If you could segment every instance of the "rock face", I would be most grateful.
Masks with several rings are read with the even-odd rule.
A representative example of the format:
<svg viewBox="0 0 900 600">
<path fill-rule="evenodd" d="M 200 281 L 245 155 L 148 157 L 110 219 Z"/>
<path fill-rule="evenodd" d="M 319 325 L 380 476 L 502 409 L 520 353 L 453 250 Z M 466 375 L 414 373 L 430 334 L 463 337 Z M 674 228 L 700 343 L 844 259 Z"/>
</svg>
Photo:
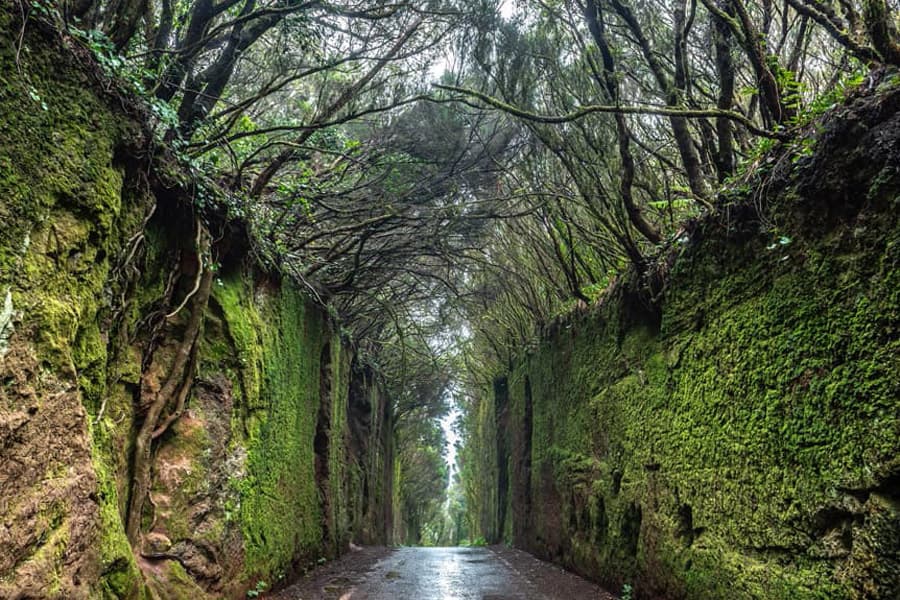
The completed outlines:
<svg viewBox="0 0 900 600">
<path fill-rule="evenodd" d="M 482 535 L 502 539 L 586 574 L 616 590 L 628 582 L 640 598 L 834 598 L 896 599 L 900 584 L 900 286 L 900 100 L 896 78 L 875 79 L 878 90 L 848 102 L 819 124 L 813 138 L 782 149 L 736 188 L 721 216 L 695 224 L 658 267 L 651 294 L 642 282 L 622 281 L 600 305 L 560 320 L 546 331 L 538 347 L 494 383 L 479 414 L 478 442 L 492 460 L 480 469 Z"/>
<path fill-rule="evenodd" d="M 91 63 L 57 34 L 29 24 L 20 50 L 11 36 L 21 29 L 4 10 L 0 14 L 0 270 L 0 598 L 243 598 L 246 590 L 267 587 L 321 559 L 345 552 L 350 542 L 386 542 L 391 530 L 393 454 L 389 403 L 372 373 L 361 367 L 328 318 L 292 284 L 262 273 L 241 247 L 222 248 L 192 363 L 183 413 L 153 441 L 150 481 L 138 538 L 128 541 L 125 528 L 136 434 L 147 411 L 141 400 L 164 384 L 186 320 L 181 314 L 160 319 L 160 299 L 190 285 L 193 263 L 184 242 L 193 239 L 191 210 L 173 186 L 154 186 L 146 133 L 134 108 L 99 84 Z M 175 285 L 170 278 L 174 263 L 184 274 Z"/>
</svg>

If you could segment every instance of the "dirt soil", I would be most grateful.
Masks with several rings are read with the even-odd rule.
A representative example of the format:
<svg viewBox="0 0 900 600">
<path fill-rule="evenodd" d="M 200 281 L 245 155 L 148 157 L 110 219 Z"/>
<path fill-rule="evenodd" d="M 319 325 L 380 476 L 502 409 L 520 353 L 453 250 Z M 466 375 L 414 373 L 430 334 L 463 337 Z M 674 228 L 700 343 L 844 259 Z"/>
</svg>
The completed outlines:
<svg viewBox="0 0 900 600">
<path fill-rule="evenodd" d="M 90 585 L 99 577 L 97 543 L 99 528 L 99 510 L 96 478 L 92 467 L 87 418 L 75 380 L 73 367 L 59 376 L 44 372 L 27 344 L 14 337 L 8 354 L 0 359 L 0 507 L 0 599 L 44 598 L 48 589 L 58 590 L 58 596 L 77 600 L 90 598 Z"/>
</svg>

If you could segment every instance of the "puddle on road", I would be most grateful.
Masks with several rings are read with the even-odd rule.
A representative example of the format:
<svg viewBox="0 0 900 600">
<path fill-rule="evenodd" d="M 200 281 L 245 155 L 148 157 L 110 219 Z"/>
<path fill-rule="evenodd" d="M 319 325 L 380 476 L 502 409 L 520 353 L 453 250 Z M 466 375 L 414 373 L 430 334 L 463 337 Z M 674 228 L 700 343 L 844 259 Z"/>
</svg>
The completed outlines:
<svg viewBox="0 0 900 600">
<path fill-rule="evenodd" d="M 436 588 L 439 589 L 442 597 L 447 598 L 459 597 L 461 589 L 464 583 L 461 579 L 461 568 L 459 554 L 453 553 L 441 561 L 437 571 L 438 579 Z"/>
</svg>

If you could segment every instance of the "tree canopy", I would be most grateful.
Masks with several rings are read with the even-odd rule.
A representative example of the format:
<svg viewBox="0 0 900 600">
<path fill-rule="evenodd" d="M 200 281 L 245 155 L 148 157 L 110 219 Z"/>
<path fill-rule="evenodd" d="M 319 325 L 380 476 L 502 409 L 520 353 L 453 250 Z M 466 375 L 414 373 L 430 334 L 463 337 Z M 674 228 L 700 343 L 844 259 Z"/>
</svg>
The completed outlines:
<svg viewBox="0 0 900 600">
<path fill-rule="evenodd" d="M 896 0 L 396 0 L 69 0 L 57 6 L 37 1 L 21 4 L 29 17 L 49 15 L 92 51 L 109 74 L 144 98 L 153 116 L 156 137 L 216 192 L 196 195 L 198 213 L 217 212 L 245 223 L 259 261 L 306 287 L 315 301 L 330 310 L 391 387 L 402 436 L 419 449 L 402 455 L 407 476 L 426 486 L 446 486 L 447 473 L 437 470 L 435 430 L 420 424 L 446 412 L 446 389 L 455 376 L 477 391 L 533 339 L 536 328 L 577 303 L 592 303 L 624 268 L 648 274 L 661 247 L 680 242 L 684 220 L 719 208 L 723 188 L 741 186 L 772 144 L 794 145 L 799 156 L 806 150 L 797 134 L 875 69 L 900 65 Z M 423 468 L 439 476 L 419 477 Z"/>
</svg>

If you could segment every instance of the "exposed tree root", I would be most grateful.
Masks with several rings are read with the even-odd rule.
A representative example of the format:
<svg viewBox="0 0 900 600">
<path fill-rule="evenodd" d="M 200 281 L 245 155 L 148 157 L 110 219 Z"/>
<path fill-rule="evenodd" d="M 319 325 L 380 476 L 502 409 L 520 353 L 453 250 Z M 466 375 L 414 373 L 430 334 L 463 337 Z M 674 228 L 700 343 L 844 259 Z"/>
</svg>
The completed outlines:
<svg viewBox="0 0 900 600">
<path fill-rule="evenodd" d="M 180 417 L 184 410 L 185 401 L 192 387 L 194 368 L 196 364 L 197 344 L 194 343 L 191 357 L 183 383 L 177 395 L 176 405 L 165 419 L 152 433 L 151 439 L 155 440 L 166 432 L 175 421 Z"/>
<path fill-rule="evenodd" d="M 166 319 L 174 318 L 187 304 L 190 300 L 198 291 L 201 285 L 201 279 L 204 273 L 204 266 L 202 254 L 200 250 L 202 227 L 199 221 L 197 223 L 197 231 L 195 241 L 195 246 L 198 250 L 197 255 L 197 271 L 195 281 L 191 290 L 184 298 L 180 305 L 170 313 L 166 314 Z"/>
<path fill-rule="evenodd" d="M 167 370 L 169 374 L 161 388 L 147 398 L 142 398 L 142 408 L 146 406 L 146 413 L 135 440 L 134 467 L 126 524 L 126 533 L 129 540 L 136 548 L 139 544 L 143 507 L 149 491 L 152 468 L 152 450 L 153 440 L 159 437 L 176 421 L 183 411 L 184 404 L 191 387 L 196 359 L 196 348 L 211 289 L 213 270 L 203 269 L 202 251 L 198 234 L 197 254 L 199 268 L 195 285 L 179 308 L 190 305 L 191 309 L 180 344 Z M 142 392 L 153 388 L 142 384 Z M 148 372 L 145 364 L 144 375 Z"/>
</svg>

